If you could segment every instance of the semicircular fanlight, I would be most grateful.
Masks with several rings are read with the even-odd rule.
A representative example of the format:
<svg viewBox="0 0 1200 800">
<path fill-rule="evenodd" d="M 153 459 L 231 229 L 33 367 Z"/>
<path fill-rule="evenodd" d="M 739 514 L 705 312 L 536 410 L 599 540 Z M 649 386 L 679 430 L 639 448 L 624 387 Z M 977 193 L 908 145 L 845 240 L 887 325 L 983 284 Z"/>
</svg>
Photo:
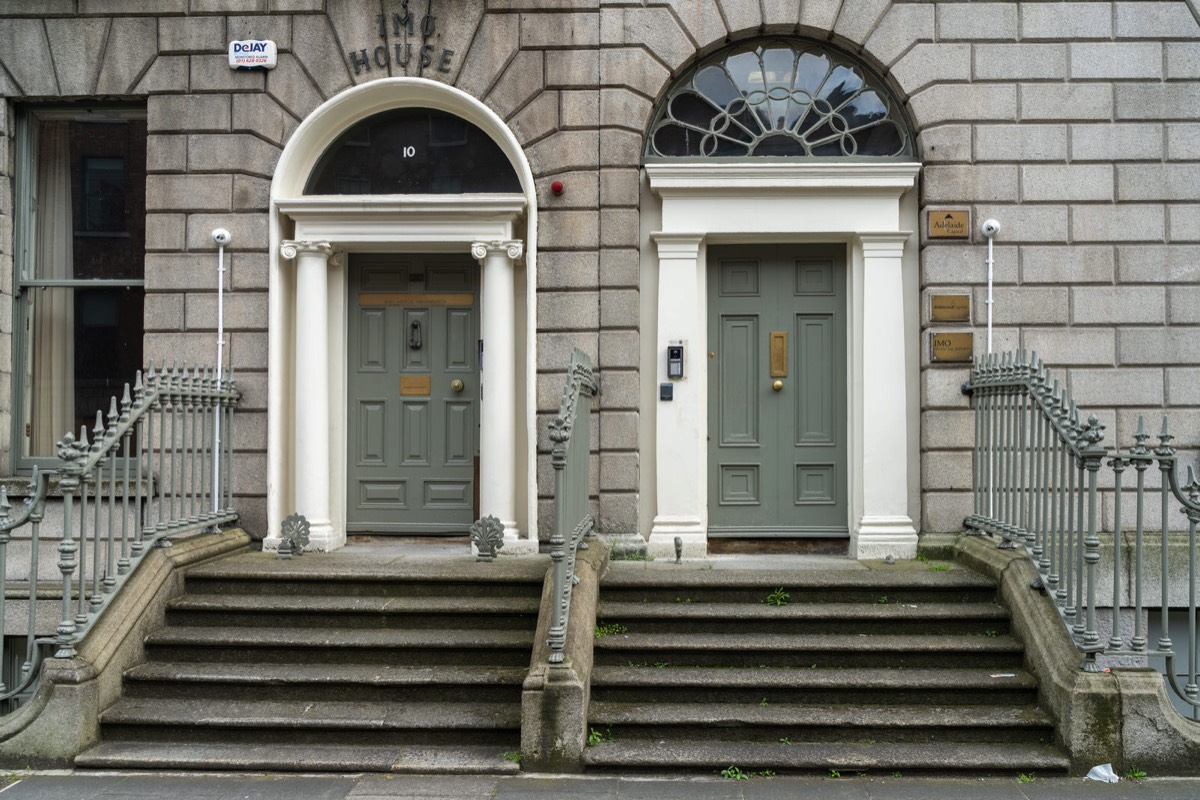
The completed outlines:
<svg viewBox="0 0 1200 800">
<path fill-rule="evenodd" d="M 865 68 L 827 47 L 783 40 L 775 40 L 740 46 L 706 59 L 673 86 L 659 110 L 647 138 L 646 155 L 651 157 L 790 156 L 813 157 L 913 157 L 912 138 L 897 104 L 880 81 Z"/>
</svg>

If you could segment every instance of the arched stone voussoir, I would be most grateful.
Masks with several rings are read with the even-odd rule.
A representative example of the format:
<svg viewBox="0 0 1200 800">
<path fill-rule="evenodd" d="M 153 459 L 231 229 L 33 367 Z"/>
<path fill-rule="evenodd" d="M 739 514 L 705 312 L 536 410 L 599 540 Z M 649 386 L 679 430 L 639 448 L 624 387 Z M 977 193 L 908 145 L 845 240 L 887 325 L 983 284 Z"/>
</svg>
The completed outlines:
<svg viewBox="0 0 1200 800">
<path fill-rule="evenodd" d="M 482 97 L 513 58 L 519 48 L 520 14 L 488 14 L 481 21 L 469 48 L 460 55 L 461 64 L 454 86 L 476 97 Z"/>
<path fill-rule="evenodd" d="M 60 96 L 50 48 L 46 38 L 44 22 L 40 19 L 6 19 L 0 27 L 0 62 L 17 86 L 10 96 Z"/>
<path fill-rule="evenodd" d="M 602 11 L 601 35 L 605 44 L 623 44 L 629 42 L 638 42 L 669 70 L 675 75 L 695 57 L 696 46 L 681 27 L 675 15 L 667 7 L 651 8 L 607 8 Z"/>
</svg>

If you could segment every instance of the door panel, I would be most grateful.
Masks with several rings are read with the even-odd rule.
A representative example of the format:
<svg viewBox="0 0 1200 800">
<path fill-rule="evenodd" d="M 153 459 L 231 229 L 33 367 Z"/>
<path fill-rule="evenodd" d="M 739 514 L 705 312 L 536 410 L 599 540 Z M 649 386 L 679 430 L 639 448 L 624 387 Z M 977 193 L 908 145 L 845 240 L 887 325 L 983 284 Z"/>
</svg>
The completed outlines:
<svg viewBox="0 0 1200 800">
<path fill-rule="evenodd" d="M 407 466 L 430 466 L 430 450 L 429 443 L 430 435 L 429 404 L 425 402 L 403 402 L 401 413 L 404 427 L 402 441 L 403 454 L 401 463 Z"/>
<path fill-rule="evenodd" d="M 833 444 L 835 435 L 835 412 L 844 414 L 845 409 L 835 409 L 833 405 L 836 371 L 833 350 L 835 339 L 832 315 L 796 315 L 796 363 L 795 367 L 797 400 L 795 406 L 797 414 L 796 445 L 819 444 Z M 837 353 L 838 361 L 845 355 Z"/>
<path fill-rule="evenodd" d="M 759 444 L 758 403 L 755 396 L 758 386 L 755 350 L 757 343 L 757 320 L 753 317 L 727 317 L 722 319 L 717 348 L 723 363 L 727 365 L 727 380 L 721 383 L 719 395 L 719 441 L 726 446 L 746 446 Z"/>
<path fill-rule="evenodd" d="M 380 372 L 386 370 L 385 355 L 386 316 L 382 309 L 365 309 L 362 313 L 361 319 L 359 355 L 358 369 L 362 371 Z"/>
<path fill-rule="evenodd" d="M 715 536 L 848 536 L 847 438 L 845 312 L 845 245 L 769 245 L 709 248 L 709 534 Z"/>
<path fill-rule="evenodd" d="M 353 434 L 348 440 L 347 530 L 352 532 L 465 534 L 474 518 L 474 488 L 478 435 L 476 405 L 479 389 L 477 358 L 478 347 L 477 270 L 464 255 L 353 255 L 350 260 L 349 363 L 348 407 Z"/>
<path fill-rule="evenodd" d="M 360 401 L 357 430 L 359 447 L 356 464 L 374 466 L 386 463 L 387 457 L 386 451 L 387 431 L 385 401 L 373 400 L 375 401 Z"/>
</svg>

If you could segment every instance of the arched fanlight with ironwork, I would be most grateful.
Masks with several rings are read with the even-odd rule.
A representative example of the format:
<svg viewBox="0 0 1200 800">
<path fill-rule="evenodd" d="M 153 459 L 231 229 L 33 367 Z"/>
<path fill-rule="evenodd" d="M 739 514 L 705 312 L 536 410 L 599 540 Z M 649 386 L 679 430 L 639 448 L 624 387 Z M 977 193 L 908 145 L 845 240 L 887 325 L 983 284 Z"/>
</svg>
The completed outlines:
<svg viewBox="0 0 1200 800">
<path fill-rule="evenodd" d="M 800 41 L 774 40 L 750 43 L 718 53 L 701 62 L 673 86 L 658 111 L 646 142 L 647 157 L 729 157 L 762 156 L 848 157 L 913 157 L 912 138 L 898 103 L 869 69 L 827 46 Z"/>
</svg>

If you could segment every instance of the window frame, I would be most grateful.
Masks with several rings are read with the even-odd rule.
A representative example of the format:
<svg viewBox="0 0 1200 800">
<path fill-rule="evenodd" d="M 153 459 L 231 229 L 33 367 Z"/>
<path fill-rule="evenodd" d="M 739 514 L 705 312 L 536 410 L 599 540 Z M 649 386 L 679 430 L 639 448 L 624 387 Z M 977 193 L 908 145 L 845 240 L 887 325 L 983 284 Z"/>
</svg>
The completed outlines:
<svg viewBox="0 0 1200 800">
<path fill-rule="evenodd" d="M 86 289 L 108 288 L 145 289 L 145 278 L 79 279 L 36 279 L 36 209 L 39 203 L 37 173 L 38 161 L 37 124 L 44 120 L 145 121 L 147 117 L 146 105 L 114 104 L 74 105 L 19 105 L 12 108 L 14 115 L 13 224 L 11 372 L 11 384 L 9 469 L 13 475 L 30 474 L 34 468 L 56 468 L 60 462 L 55 455 L 30 455 L 31 431 L 29 386 L 26 377 L 32 368 L 32 333 L 29 328 L 28 290 L 43 288 Z"/>
</svg>

